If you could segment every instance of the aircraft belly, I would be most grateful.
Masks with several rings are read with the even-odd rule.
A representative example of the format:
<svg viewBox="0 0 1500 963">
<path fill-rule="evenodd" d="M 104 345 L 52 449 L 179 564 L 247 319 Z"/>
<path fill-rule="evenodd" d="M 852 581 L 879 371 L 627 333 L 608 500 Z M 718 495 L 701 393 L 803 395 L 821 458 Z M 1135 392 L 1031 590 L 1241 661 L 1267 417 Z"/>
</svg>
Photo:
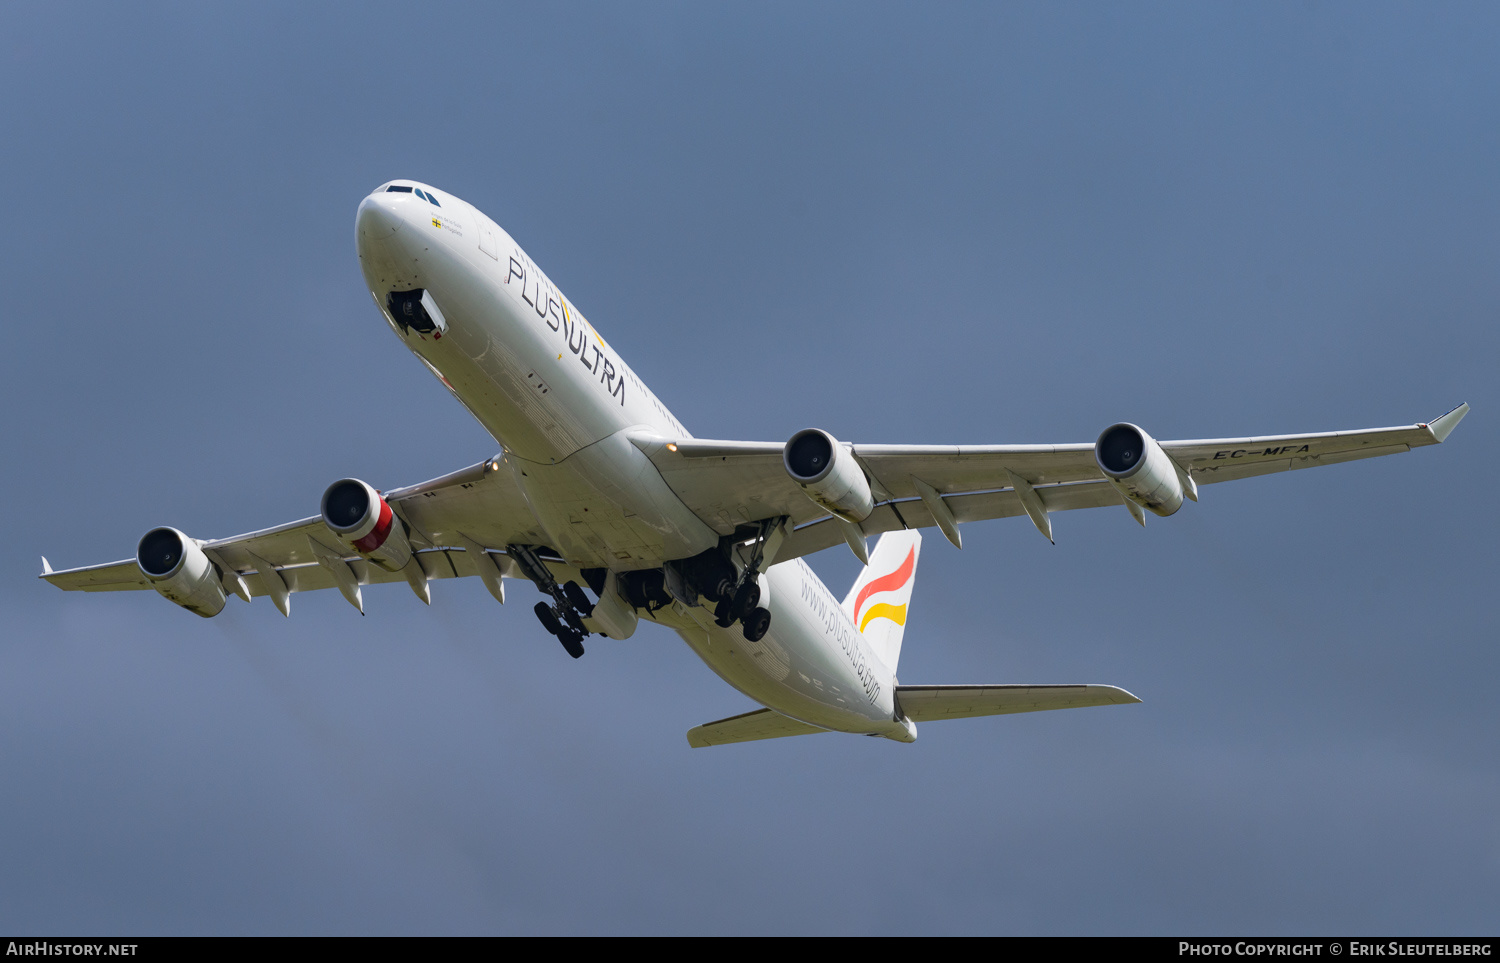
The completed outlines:
<svg viewBox="0 0 1500 963">
<path fill-rule="evenodd" d="M 739 625 L 724 629 L 716 625 L 706 607 L 690 610 L 678 603 L 654 615 L 656 620 L 673 628 L 706 664 L 726 682 L 754 700 L 794 719 L 837 731 L 874 734 L 905 733 L 905 727 L 893 721 L 894 705 L 889 679 L 861 678 L 856 666 L 830 638 L 802 597 L 798 576 L 790 564 L 772 567 L 765 575 L 774 581 L 770 599 L 771 628 L 758 643 L 746 640 Z"/>
<path fill-rule="evenodd" d="M 624 432 L 618 432 L 556 464 L 540 464 L 513 457 L 505 459 L 534 514 L 551 537 L 549 544 L 565 558 L 588 566 L 625 570 L 659 565 L 663 560 L 690 557 L 717 544 L 717 535 L 678 500 L 645 455 L 626 438 Z"/>
</svg>

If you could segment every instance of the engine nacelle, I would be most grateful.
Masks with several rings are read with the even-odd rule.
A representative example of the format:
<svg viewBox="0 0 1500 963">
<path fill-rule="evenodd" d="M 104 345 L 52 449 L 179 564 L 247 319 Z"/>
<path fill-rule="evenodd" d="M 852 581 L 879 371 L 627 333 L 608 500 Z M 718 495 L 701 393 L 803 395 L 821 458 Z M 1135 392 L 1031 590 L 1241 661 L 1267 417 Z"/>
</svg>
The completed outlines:
<svg viewBox="0 0 1500 963">
<path fill-rule="evenodd" d="M 409 563 L 412 553 L 404 526 L 387 503 L 373 487 L 358 479 L 346 478 L 334 483 L 324 493 L 321 504 L 322 517 L 329 531 L 345 545 L 364 558 L 389 571 L 400 571 Z"/>
<path fill-rule="evenodd" d="M 216 616 L 225 606 L 226 596 L 218 569 L 202 550 L 197 542 L 175 528 L 161 527 L 149 531 L 138 543 L 137 563 L 141 572 L 163 597 L 205 618 Z"/>
<path fill-rule="evenodd" d="M 783 455 L 784 466 L 789 475 L 813 501 L 825 509 L 850 521 L 859 522 L 867 518 L 874 509 L 873 495 L 863 471 L 852 455 L 828 432 L 817 429 L 806 429 L 795 434 L 785 445 Z"/>
<path fill-rule="evenodd" d="M 1136 504 L 1160 516 L 1170 516 L 1182 506 L 1184 498 L 1184 489 L 1177 467 L 1157 442 L 1135 424 L 1121 423 L 1107 428 L 1099 437 L 1095 445 L 1096 463 L 1122 494 Z"/>
</svg>

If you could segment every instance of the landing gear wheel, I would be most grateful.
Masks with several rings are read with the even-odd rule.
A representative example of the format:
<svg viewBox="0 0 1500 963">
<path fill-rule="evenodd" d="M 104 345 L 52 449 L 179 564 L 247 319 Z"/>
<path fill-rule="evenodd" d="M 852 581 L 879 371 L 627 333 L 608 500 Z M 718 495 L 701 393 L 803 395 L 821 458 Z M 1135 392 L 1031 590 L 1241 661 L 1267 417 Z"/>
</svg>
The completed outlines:
<svg viewBox="0 0 1500 963">
<path fill-rule="evenodd" d="M 715 609 L 715 623 L 722 628 L 729 628 L 734 624 L 735 620 L 732 610 L 732 599 L 725 598 L 718 603 Z"/>
<path fill-rule="evenodd" d="M 736 591 L 731 606 L 730 613 L 734 619 L 746 619 L 759 604 L 761 592 L 757 581 L 748 580 Z"/>
<path fill-rule="evenodd" d="M 581 639 L 589 634 L 582 621 L 577 611 L 571 607 L 562 610 L 562 615 L 567 627 Z"/>
<path fill-rule="evenodd" d="M 563 586 L 563 593 L 573 608 L 586 617 L 592 614 L 593 605 L 576 582 L 570 581 Z"/>
<path fill-rule="evenodd" d="M 534 611 L 545 629 L 551 634 L 557 637 L 570 656 L 576 659 L 584 655 L 584 649 L 581 643 L 587 633 L 574 627 L 560 623 L 554 610 L 544 602 L 539 602 L 534 606 Z M 564 615 L 570 624 L 578 617 L 570 610 L 565 610 Z"/>
<path fill-rule="evenodd" d="M 581 641 L 583 636 L 573 633 L 565 629 L 558 637 L 565 650 L 572 658 L 577 659 L 581 657 L 585 651 Z"/>
<path fill-rule="evenodd" d="M 534 611 L 545 629 L 554 636 L 558 636 L 562 628 L 554 612 L 545 602 L 539 602 L 534 606 Z"/>
<path fill-rule="evenodd" d="M 771 613 L 766 608 L 756 608 L 744 618 L 743 635 L 748 641 L 755 642 L 760 640 L 767 633 L 771 619 Z"/>
</svg>

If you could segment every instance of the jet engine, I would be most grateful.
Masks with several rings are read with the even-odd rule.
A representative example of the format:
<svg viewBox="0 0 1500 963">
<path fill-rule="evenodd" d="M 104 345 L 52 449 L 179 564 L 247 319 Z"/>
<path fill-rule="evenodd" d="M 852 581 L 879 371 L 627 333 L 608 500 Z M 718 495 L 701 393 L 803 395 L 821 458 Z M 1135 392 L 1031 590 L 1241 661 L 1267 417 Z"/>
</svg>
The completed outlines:
<svg viewBox="0 0 1500 963">
<path fill-rule="evenodd" d="M 1096 460 L 1100 468 L 1119 491 L 1133 502 L 1159 516 L 1170 516 L 1180 508 L 1184 499 L 1184 488 L 1179 469 L 1157 442 L 1135 424 L 1121 423 L 1107 428 L 1099 437 L 1095 446 Z"/>
<path fill-rule="evenodd" d="M 870 516 L 874 505 L 872 492 L 862 469 L 851 454 L 830 433 L 817 429 L 806 429 L 793 435 L 784 448 L 783 456 L 784 466 L 790 476 L 815 503 L 848 521 L 859 522 Z"/>
<path fill-rule="evenodd" d="M 226 596 L 217 567 L 202 550 L 197 542 L 175 528 L 161 527 L 150 531 L 138 542 L 137 565 L 158 593 L 172 602 L 206 618 L 216 616 L 225 606 Z"/>
<path fill-rule="evenodd" d="M 401 571 L 410 560 L 412 553 L 403 523 L 394 514 L 388 503 L 369 484 L 357 479 L 347 478 L 331 484 L 322 497 L 321 514 L 327 528 L 342 542 L 362 557 L 389 571 Z"/>
</svg>

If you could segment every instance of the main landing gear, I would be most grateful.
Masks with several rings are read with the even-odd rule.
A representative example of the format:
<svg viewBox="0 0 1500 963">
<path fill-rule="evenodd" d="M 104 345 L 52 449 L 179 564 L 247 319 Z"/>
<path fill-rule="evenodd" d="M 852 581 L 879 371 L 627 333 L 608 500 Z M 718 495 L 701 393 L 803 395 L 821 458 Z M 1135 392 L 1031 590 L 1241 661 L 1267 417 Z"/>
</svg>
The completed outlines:
<svg viewBox="0 0 1500 963">
<path fill-rule="evenodd" d="M 538 602 L 533 609 L 545 629 L 557 638 L 569 655 L 577 660 L 585 653 L 582 640 L 590 634 L 581 621 L 592 614 L 594 607 L 578 584 L 570 581 L 560 586 L 530 546 L 509 545 L 506 551 L 517 563 L 524 573 L 544 593 L 552 596 L 554 603 Z"/>
<path fill-rule="evenodd" d="M 739 622 L 744 638 L 754 643 L 766 636 L 771 622 L 771 611 L 761 604 L 763 594 L 759 581 L 762 570 L 770 567 L 787 534 L 786 517 L 778 517 L 747 525 L 720 540 L 719 545 L 690 558 L 669 561 L 659 568 L 618 573 L 618 589 L 630 606 L 650 614 L 676 602 L 694 607 L 711 602 L 716 625 L 727 629 Z M 590 633 L 583 623 L 596 609 L 575 581 L 559 585 L 533 546 L 509 545 L 507 551 L 524 573 L 552 602 L 538 602 L 533 609 L 545 629 L 558 639 L 570 656 L 577 659 L 585 653 L 582 642 Z M 596 594 L 603 598 L 605 569 L 584 569 L 582 574 Z"/>
<path fill-rule="evenodd" d="M 714 548 L 687 559 L 669 561 L 662 568 L 629 572 L 620 576 L 620 585 L 626 601 L 639 610 L 655 613 L 676 601 L 686 606 L 712 605 L 716 624 L 728 629 L 737 622 L 743 622 L 745 638 L 756 642 L 765 635 L 770 623 L 770 612 L 759 605 L 761 590 L 755 572 L 748 570 L 741 575 L 730 560 L 727 549 Z"/>
<path fill-rule="evenodd" d="M 715 608 L 715 621 L 720 627 L 729 628 L 737 622 L 743 622 L 743 636 L 749 641 L 758 641 L 765 635 L 770 623 L 770 614 L 768 610 L 759 606 L 761 595 L 757 573 L 748 569 L 738 585 L 731 584 L 723 588 L 720 600 Z"/>
<path fill-rule="evenodd" d="M 772 564 L 787 534 L 789 520 L 785 517 L 762 520 L 756 525 L 750 557 L 732 590 L 721 599 L 715 611 L 716 623 L 727 628 L 738 620 L 742 625 L 742 632 L 747 641 L 755 642 L 764 637 L 769 628 L 771 617 L 769 610 L 760 606 L 761 590 L 758 581 L 761 571 Z"/>
</svg>

